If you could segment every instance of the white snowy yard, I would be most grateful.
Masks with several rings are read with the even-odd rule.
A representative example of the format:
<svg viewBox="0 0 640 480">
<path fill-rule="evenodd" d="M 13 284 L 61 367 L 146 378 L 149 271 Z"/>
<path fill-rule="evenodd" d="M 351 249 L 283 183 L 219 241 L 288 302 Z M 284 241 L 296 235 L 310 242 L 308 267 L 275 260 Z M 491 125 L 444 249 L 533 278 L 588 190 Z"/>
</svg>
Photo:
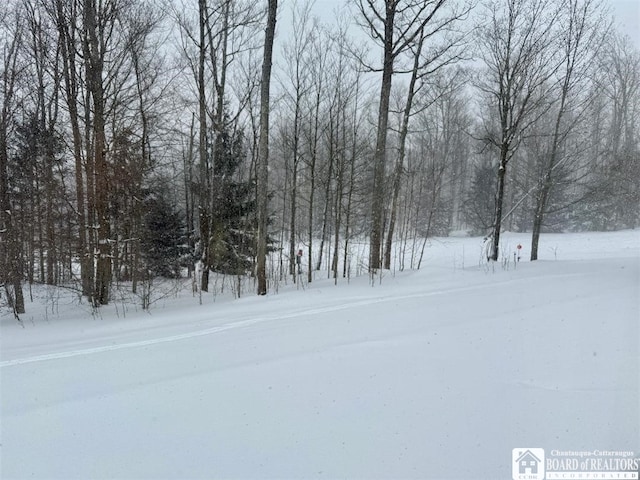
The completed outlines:
<svg viewBox="0 0 640 480">
<path fill-rule="evenodd" d="M 508 269 L 479 267 L 480 238 L 451 238 L 432 241 L 420 271 L 389 274 L 373 287 L 367 277 L 333 283 L 324 279 L 299 290 L 289 286 L 268 297 L 206 298 L 203 306 L 189 294 L 153 306 L 150 313 L 129 309 L 126 316 L 115 314 L 115 305 L 104 308 L 101 319 L 60 299 L 53 313 L 28 304 L 23 327 L 4 311 L 1 317 L 1 478 L 78 479 L 366 478 L 511 479 L 512 448 L 523 447 L 569 450 L 640 450 L 640 230 L 615 233 L 590 233 L 542 236 L 539 262 L 528 262 L 529 235 L 505 234 L 505 247 L 511 251 L 521 241 L 524 260 Z"/>
</svg>

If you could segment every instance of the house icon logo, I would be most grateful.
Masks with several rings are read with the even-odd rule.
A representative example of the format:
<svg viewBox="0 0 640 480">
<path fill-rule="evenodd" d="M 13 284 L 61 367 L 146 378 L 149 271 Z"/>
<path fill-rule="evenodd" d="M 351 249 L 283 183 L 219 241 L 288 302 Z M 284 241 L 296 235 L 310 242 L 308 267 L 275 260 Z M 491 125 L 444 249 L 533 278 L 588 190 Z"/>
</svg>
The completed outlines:
<svg viewBox="0 0 640 480">
<path fill-rule="evenodd" d="M 545 476 L 545 453 L 543 448 L 516 448 L 512 450 L 512 476 L 513 480 L 544 480 Z"/>
</svg>

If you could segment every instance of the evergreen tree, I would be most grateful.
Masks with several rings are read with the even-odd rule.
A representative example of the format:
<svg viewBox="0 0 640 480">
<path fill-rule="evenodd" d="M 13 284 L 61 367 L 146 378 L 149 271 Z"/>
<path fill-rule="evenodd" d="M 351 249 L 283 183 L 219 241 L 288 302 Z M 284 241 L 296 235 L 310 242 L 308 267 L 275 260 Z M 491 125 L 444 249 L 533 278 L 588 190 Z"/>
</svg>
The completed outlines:
<svg viewBox="0 0 640 480">
<path fill-rule="evenodd" d="M 210 270 L 226 274 L 241 275 L 251 270 L 255 253 L 255 202 L 253 195 L 255 188 L 254 181 L 242 180 L 239 170 L 246 160 L 246 152 L 244 146 L 244 137 L 242 131 L 230 132 L 226 127 L 219 133 L 215 145 L 215 166 L 212 181 L 213 202 L 211 210 L 208 256 L 208 266 Z"/>
<path fill-rule="evenodd" d="M 161 195 L 149 195 L 145 201 L 144 234 L 141 239 L 142 255 L 146 264 L 146 268 L 151 276 L 160 276 L 168 278 L 179 278 L 184 254 L 186 233 L 182 214 Z"/>
<path fill-rule="evenodd" d="M 61 267 L 59 263 L 59 225 L 62 211 L 64 187 L 55 173 L 65 173 L 64 165 L 61 155 L 63 142 L 57 133 L 43 125 L 37 114 L 29 113 L 23 121 L 16 125 L 15 146 L 9 161 L 8 170 L 13 201 L 13 217 L 16 222 L 15 229 L 19 234 L 23 245 L 24 259 L 20 264 L 30 283 L 36 281 L 49 284 L 57 284 L 57 274 Z"/>
<path fill-rule="evenodd" d="M 495 167 L 489 163 L 483 163 L 476 166 L 470 188 L 466 196 L 465 221 L 471 228 L 473 234 L 487 234 L 492 227 L 493 215 L 495 207 L 495 186 L 496 180 Z"/>
</svg>

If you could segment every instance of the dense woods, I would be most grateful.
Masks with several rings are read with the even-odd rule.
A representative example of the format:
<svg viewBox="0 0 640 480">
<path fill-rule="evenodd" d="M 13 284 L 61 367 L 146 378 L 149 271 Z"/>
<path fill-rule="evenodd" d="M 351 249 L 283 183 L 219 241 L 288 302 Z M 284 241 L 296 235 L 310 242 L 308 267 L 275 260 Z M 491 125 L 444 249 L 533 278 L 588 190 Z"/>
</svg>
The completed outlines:
<svg viewBox="0 0 640 480">
<path fill-rule="evenodd" d="M 115 287 L 147 293 L 155 278 L 189 278 L 198 293 L 211 291 L 211 275 L 229 278 L 237 294 L 274 292 L 281 282 L 311 282 L 323 275 L 337 282 L 352 275 L 420 268 L 429 238 L 462 231 L 491 238 L 493 260 L 501 261 L 500 234 L 503 230 L 532 232 L 531 260 L 537 259 L 541 232 L 636 228 L 640 222 L 640 51 L 615 28 L 605 4 L 597 0 L 359 0 L 320 20 L 309 2 L 225 0 L 7 0 L 0 12 L 0 302 L 19 316 L 28 307 L 24 286 L 39 283 L 74 289 L 96 308 L 112 301 Z"/>
</svg>

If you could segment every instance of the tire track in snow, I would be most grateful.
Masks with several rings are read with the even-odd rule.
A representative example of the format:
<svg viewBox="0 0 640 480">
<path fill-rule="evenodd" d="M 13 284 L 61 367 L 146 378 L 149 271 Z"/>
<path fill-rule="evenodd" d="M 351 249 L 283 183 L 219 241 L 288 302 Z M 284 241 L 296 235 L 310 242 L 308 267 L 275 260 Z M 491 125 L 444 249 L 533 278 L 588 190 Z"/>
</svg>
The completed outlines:
<svg viewBox="0 0 640 480">
<path fill-rule="evenodd" d="M 45 361 L 69 358 L 133 348 L 145 347 L 215 334 L 229 330 L 251 326 L 256 324 L 317 314 L 328 313 L 376 304 L 394 301 L 428 297 L 462 292 L 496 288 L 502 285 L 511 284 L 516 280 L 512 279 L 506 281 L 496 282 L 424 292 L 419 292 L 403 295 L 397 295 L 375 298 L 368 298 L 339 304 L 313 308 L 278 315 L 274 315 L 237 321 L 201 330 L 163 337 L 138 341 L 72 350 L 13 359 L 0 362 L 0 368 L 4 368 L 14 366 Z M 542 278 L 548 279 L 550 275 L 543 277 L 525 277 L 517 280 L 535 280 Z M 554 277 L 576 276 L 581 274 L 556 274 Z"/>
</svg>

